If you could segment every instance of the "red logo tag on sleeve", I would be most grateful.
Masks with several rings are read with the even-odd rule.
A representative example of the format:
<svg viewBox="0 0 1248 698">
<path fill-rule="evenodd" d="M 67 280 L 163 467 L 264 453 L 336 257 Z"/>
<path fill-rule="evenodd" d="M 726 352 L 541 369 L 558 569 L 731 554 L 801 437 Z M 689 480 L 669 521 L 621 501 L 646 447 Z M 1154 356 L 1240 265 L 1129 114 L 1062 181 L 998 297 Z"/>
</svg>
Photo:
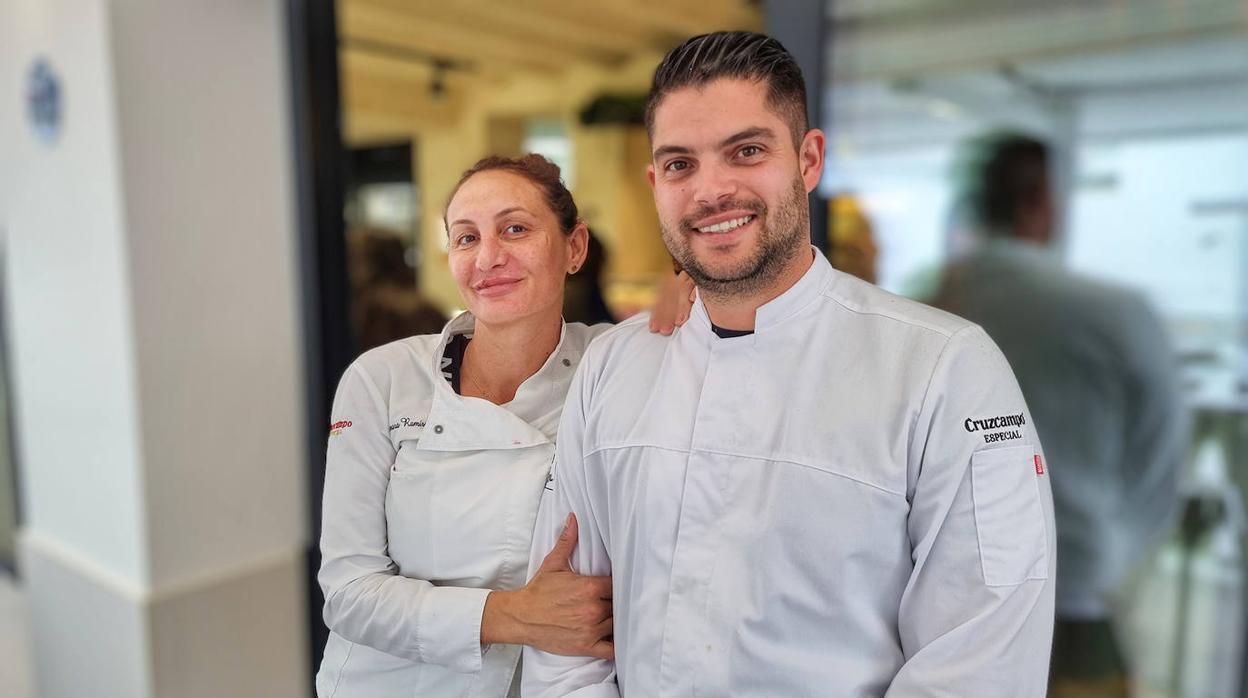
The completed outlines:
<svg viewBox="0 0 1248 698">
<path fill-rule="evenodd" d="M 331 436 L 336 436 L 342 433 L 347 428 L 352 427 L 352 422 L 348 420 L 344 420 L 342 421 L 338 421 L 331 424 L 329 434 Z"/>
<path fill-rule="evenodd" d="M 1037 475 L 1043 475 L 1045 471 L 1042 458 L 1039 454 L 1034 454 L 1034 463 L 1035 471 Z"/>
</svg>

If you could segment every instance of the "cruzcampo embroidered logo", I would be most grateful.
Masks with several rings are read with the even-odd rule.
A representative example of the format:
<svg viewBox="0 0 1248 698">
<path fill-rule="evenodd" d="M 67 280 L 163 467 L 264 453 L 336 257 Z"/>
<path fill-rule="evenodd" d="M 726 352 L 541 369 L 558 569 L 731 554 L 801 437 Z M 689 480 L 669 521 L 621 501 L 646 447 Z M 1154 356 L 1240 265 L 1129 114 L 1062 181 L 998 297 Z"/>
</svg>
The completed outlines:
<svg viewBox="0 0 1248 698">
<path fill-rule="evenodd" d="M 964 422 L 964 428 L 968 433 L 983 432 L 989 432 L 982 434 L 986 443 L 992 443 L 1000 441 L 1022 439 L 1021 427 L 1027 424 L 1026 419 L 1023 413 L 1009 415 L 1005 415 L 979 419 L 967 418 Z"/>
<path fill-rule="evenodd" d="M 352 422 L 348 420 L 344 420 L 342 421 L 338 421 L 331 424 L 329 430 L 329 435 L 331 437 L 340 435 L 344 430 L 352 426 Z"/>
</svg>

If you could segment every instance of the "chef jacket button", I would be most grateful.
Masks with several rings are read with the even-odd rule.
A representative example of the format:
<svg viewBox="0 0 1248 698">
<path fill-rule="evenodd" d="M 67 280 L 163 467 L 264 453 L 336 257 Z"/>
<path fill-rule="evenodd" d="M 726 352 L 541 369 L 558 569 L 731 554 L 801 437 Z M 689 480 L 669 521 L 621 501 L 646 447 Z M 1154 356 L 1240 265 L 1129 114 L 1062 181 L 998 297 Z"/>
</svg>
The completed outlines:
<svg viewBox="0 0 1248 698">
<path fill-rule="evenodd" d="M 444 430 L 442 425 L 439 424 L 434 426 L 434 432 L 437 434 L 441 434 Z"/>
<path fill-rule="evenodd" d="M 566 367 L 570 367 L 571 366 L 571 362 L 569 359 L 565 358 L 562 360 L 562 364 Z"/>
</svg>

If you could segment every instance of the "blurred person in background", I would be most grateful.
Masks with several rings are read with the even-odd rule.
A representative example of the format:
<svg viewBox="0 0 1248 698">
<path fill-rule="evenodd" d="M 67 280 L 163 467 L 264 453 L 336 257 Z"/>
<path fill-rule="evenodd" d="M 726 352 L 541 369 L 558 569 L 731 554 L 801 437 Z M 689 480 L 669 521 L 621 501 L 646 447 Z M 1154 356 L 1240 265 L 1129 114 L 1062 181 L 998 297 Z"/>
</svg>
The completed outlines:
<svg viewBox="0 0 1248 698">
<path fill-rule="evenodd" d="M 829 200 L 830 241 L 829 260 L 833 268 L 853 275 L 872 284 L 877 283 L 877 270 L 878 246 L 875 240 L 873 227 L 856 195 L 841 192 Z"/>
<path fill-rule="evenodd" d="M 569 516 L 558 544 L 529 580 L 530 541 L 539 500 L 547 481 L 559 421 L 569 382 L 590 340 L 609 326 L 563 322 L 564 280 L 584 265 L 588 233 L 555 165 L 537 154 L 517 159 L 493 157 L 480 160 L 462 176 L 446 207 L 450 267 L 468 312 L 455 317 L 440 333 L 410 337 L 366 352 L 346 370 L 335 397 L 328 444 L 319 581 L 325 594 L 324 619 L 331 632 L 316 682 L 318 696 L 508 696 L 518 691 L 520 647 L 528 644 L 555 653 L 609 658 L 613 653 L 610 579 L 573 574 L 567 560 L 577 540 L 577 521 Z M 668 334 L 673 324 L 656 318 Z"/>
<path fill-rule="evenodd" d="M 349 273 L 352 290 L 351 319 L 358 347 L 364 351 L 413 335 L 439 332 L 448 320 L 439 310 L 423 298 L 417 289 L 414 270 L 407 264 L 402 240 L 395 233 L 371 228 L 351 230 L 347 237 L 348 244 Z"/>
<path fill-rule="evenodd" d="M 611 323 L 615 320 L 606 302 L 602 285 L 602 279 L 608 260 L 608 255 L 604 246 L 592 230 L 588 230 L 588 244 L 586 257 L 583 266 L 568 278 L 565 296 L 563 313 L 565 321 L 588 324 Z"/>
<path fill-rule="evenodd" d="M 1049 147 L 1043 142 L 1021 134 L 995 132 L 971 143 L 967 187 L 961 199 L 982 237 L 977 248 L 945 269 L 934 304 L 980 324 L 1000 347 L 1012 365 L 1050 460 L 1058 539 L 1056 620 L 1049 696 L 1128 696 L 1129 670 L 1111 626 L 1114 601 L 1130 574 L 1167 535 L 1178 506 L 1177 485 L 1187 443 L 1174 359 L 1161 320 L 1140 294 L 1067 271 L 1051 249 L 1056 219 Z"/>
</svg>

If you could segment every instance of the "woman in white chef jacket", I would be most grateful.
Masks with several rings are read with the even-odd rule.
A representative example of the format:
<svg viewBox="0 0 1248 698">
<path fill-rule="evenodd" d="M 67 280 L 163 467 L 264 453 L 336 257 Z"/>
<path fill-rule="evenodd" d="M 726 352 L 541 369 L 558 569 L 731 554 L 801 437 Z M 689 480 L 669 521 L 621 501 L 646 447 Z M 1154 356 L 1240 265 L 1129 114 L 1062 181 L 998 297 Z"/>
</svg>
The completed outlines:
<svg viewBox="0 0 1248 698">
<path fill-rule="evenodd" d="M 610 578 L 581 577 L 568 570 L 567 559 L 575 543 L 576 525 L 571 519 L 560 544 L 526 586 L 532 528 L 554 451 L 555 435 L 568 385 L 587 343 L 604 327 L 562 323 L 563 281 L 584 262 L 588 235 L 556 166 L 538 155 L 518 159 L 486 158 L 464 173 L 446 209 L 450 268 L 468 311 L 451 321 L 440 335 L 413 336 L 366 352 L 346 370 L 335 397 L 328 443 L 319 580 L 325 595 L 324 618 L 331 632 L 316 682 L 319 697 L 394 696 L 505 696 L 517 693 L 520 649 L 525 644 L 562 654 L 610 657 Z M 672 287 L 665 316 L 683 320 L 690 287 Z"/>
</svg>

